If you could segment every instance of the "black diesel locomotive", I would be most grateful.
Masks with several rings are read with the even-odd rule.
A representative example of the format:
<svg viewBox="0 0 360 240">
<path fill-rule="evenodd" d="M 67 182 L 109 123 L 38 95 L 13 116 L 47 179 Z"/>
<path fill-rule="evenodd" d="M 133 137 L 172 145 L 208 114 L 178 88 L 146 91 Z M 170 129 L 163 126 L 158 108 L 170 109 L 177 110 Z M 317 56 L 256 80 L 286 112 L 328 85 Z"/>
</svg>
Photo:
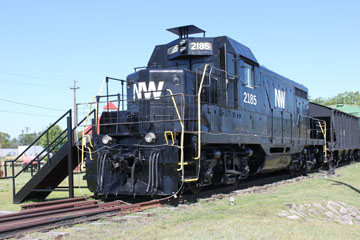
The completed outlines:
<svg viewBox="0 0 360 240">
<path fill-rule="evenodd" d="M 327 162 L 335 163 L 334 155 L 346 158 L 357 158 L 359 146 L 359 120 L 354 117 L 352 140 L 354 144 L 349 148 L 337 149 L 336 155 L 331 149 L 334 141 L 333 121 L 329 118 L 320 116 L 312 117 L 309 104 L 307 88 L 275 73 L 261 66 L 249 48 L 226 36 L 210 38 L 205 36 L 205 32 L 193 25 L 167 29 L 180 37 L 167 44 L 156 46 L 147 66 L 130 74 L 124 82 L 127 90 L 121 94 L 98 96 L 97 105 L 102 103 L 116 105 L 113 111 L 109 106 L 94 121 L 92 135 L 93 153 L 86 158 L 86 176 L 89 188 L 98 195 L 116 194 L 125 195 L 172 195 L 187 189 L 195 191 L 204 186 L 220 184 L 233 184 L 252 175 L 259 173 L 287 169 L 291 172 L 306 171 Z M 204 37 L 188 37 L 202 32 Z"/>
</svg>

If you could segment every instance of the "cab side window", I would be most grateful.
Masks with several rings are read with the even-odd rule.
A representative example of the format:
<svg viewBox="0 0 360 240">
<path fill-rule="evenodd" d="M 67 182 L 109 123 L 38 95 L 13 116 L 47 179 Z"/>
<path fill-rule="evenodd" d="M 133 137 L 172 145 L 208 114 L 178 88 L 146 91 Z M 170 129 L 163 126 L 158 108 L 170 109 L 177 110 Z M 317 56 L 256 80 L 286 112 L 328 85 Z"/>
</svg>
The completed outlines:
<svg viewBox="0 0 360 240">
<path fill-rule="evenodd" d="M 226 57 L 227 72 L 225 77 L 226 77 L 225 81 L 226 87 L 226 106 L 232 108 L 237 107 L 237 102 L 238 102 L 237 98 L 238 94 L 237 89 L 237 82 L 235 68 L 236 70 L 236 65 L 235 56 L 233 53 L 227 52 Z"/>
<path fill-rule="evenodd" d="M 254 76 L 254 66 L 248 63 L 244 62 L 244 65 L 242 66 L 243 72 L 244 76 L 243 74 L 244 82 L 246 87 L 254 88 L 255 83 Z"/>
</svg>

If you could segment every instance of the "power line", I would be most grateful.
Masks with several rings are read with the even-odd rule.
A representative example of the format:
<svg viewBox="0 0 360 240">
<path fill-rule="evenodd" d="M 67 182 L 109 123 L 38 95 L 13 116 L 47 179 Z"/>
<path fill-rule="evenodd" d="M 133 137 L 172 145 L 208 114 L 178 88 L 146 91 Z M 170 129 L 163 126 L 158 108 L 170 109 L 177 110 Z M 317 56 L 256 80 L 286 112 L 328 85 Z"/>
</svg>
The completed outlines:
<svg viewBox="0 0 360 240">
<path fill-rule="evenodd" d="M 45 77 L 30 75 L 17 73 L 13 73 L 0 71 L 0 74 L 2 74 L 16 76 L 30 78 L 35 78 L 48 80 L 52 80 L 61 81 L 68 80 L 70 79 L 57 78 L 53 78 Z"/>
<path fill-rule="evenodd" d="M 39 76 L 23 74 L 17 73 L 13 73 L 0 71 L 0 74 L 2 74 L 14 76 L 24 77 L 28 78 L 32 78 L 48 80 L 52 80 L 64 82 L 65 81 L 70 81 L 70 79 L 60 78 L 52 78 Z M 86 89 L 93 91 L 94 91 L 94 89 L 88 88 Z M 82 86 L 86 88 L 88 86 Z M 53 87 L 57 87 L 59 86 L 55 86 Z M 64 87 L 66 86 L 62 86 L 60 87 Z M 79 82 L 81 81 L 76 81 Z M 46 86 L 48 85 L 43 85 Z"/>
<path fill-rule="evenodd" d="M 83 94 L 84 96 L 89 97 L 89 96 L 92 97 L 96 95 L 95 93 L 92 93 L 88 91 L 85 89 L 79 89 L 79 93 Z"/>
<path fill-rule="evenodd" d="M 0 98 L 0 101 L 12 103 L 26 106 L 34 107 L 44 109 L 51 110 L 60 111 L 64 112 L 65 110 L 51 108 L 45 107 L 34 105 L 23 103 L 13 101 Z"/>
<path fill-rule="evenodd" d="M 57 116 L 46 115 L 38 114 L 29 113 L 21 112 L 9 111 L 5 110 L 0 110 L 0 112 L 12 113 L 16 114 L 29 115 L 37 116 L 48 117 L 59 117 Z"/>
<path fill-rule="evenodd" d="M 0 81 L 4 81 L 9 83 L 20 84 L 32 86 L 39 87 L 43 87 L 60 88 L 67 88 L 66 86 L 54 85 L 50 85 L 40 84 L 32 83 L 17 81 L 10 80 L 0 79 Z"/>
<path fill-rule="evenodd" d="M 34 78 L 48 80 L 62 81 L 62 82 L 66 81 L 70 81 L 70 79 L 60 78 L 53 78 L 38 76 L 25 74 L 15 73 L 6 72 L 0 71 L 0 74 L 23 77 L 30 78 Z M 12 81 L 11 79 L 11 82 L 30 85 L 36 86 L 51 87 L 58 87 L 67 88 L 64 86 L 48 85 L 28 83 L 19 81 Z M 86 85 L 87 84 L 84 84 L 83 88 L 87 88 L 90 92 L 97 91 L 86 86 Z M 9 80 L 1 79 L 0 80 L 4 81 L 8 81 Z M 91 95 L 95 95 L 95 93 L 91 93 Z M 81 83 L 83 82 L 81 81 L 76 81 Z"/>
<path fill-rule="evenodd" d="M 91 89 L 87 87 L 84 85 L 83 85 L 81 90 L 82 90 L 92 95 L 96 95 L 96 91 L 93 89 Z"/>
</svg>

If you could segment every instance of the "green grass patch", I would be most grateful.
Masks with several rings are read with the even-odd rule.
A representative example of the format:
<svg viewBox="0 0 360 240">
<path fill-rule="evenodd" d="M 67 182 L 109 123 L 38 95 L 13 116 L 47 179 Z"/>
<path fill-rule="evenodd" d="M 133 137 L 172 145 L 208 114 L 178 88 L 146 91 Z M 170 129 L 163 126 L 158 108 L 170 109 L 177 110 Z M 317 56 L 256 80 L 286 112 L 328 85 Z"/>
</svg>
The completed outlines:
<svg viewBox="0 0 360 240">
<path fill-rule="evenodd" d="M 235 205 L 231 206 L 228 197 L 211 202 L 202 202 L 194 204 L 188 204 L 184 207 L 178 207 L 175 211 L 172 206 L 146 210 L 156 214 L 152 217 L 141 217 L 128 220 L 124 222 L 111 222 L 103 219 L 104 225 L 79 224 L 74 227 L 87 228 L 82 231 L 65 228 L 54 230 L 71 233 L 64 239 L 81 239 L 86 235 L 86 239 L 220 239 L 343 239 L 360 239 L 360 226 L 354 225 L 346 225 L 334 222 L 327 222 L 320 220 L 312 222 L 304 220 L 294 220 L 277 216 L 280 211 L 289 209 L 285 204 L 306 204 L 319 203 L 325 206 L 328 201 L 341 201 L 360 209 L 360 163 L 338 169 L 335 176 L 325 178 L 322 174 L 313 174 L 312 177 L 301 181 L 274 187 L 264 193 L 241 194 L 235 196 Z M 53 239 L 53 237 L 45 233 L 32 233 L 27 237 L 45 239 Z M 0 179 L 0 184 L 7 183 Z M 4 203 L 2 195 L 0 200 Z"/>
<path fill-rule="evenodd" d="M 86 233 L 88 239 L 212 239 L 334 239 L 360 239 L 360 226 L 352 225 L 345 225 L 333 222 L 329 223 L 321 220 L 312 222 L 304 220 L 294 220 L 278 217 L 278 212 L 289 209 L 285 204 L 296 204 L 319 203 L 325 205 L 329 200 L 345 202 L 360 209 L 360 172 L 360 164 L 354 164 L 337 170 L 336 175 L 326 178 L 319 174 L 314 174 L 312 178 L 301 181 L 275 187 L 265 193 L 244 194 L 235 196 L 235 205 L 231 206 L 228 198 L 211 202 L 204 202 L 186 205 L 187 207 L 174 210 L 170 207 L 166 207 L 147 210 L 156 213 L 155 217 L 142 217 L 128 220 L 125 222 L 117 223 L 106 221 L 104 225 L 79 224 L 78 227 L 86 227 L 85 232 L 80 232 L 66 228 L 58 229 L 61 231 L 70 232 L 69 239 L 75 239 L 80 238 Z M 43 234 L 38 234 L 31 237 L 48 238 Z"/>
<path fill-rule="evenodd" d="M 12 185 L 13 187 L 12 179 L 0 179 L 0 211 L 20 211 L 20 204 L 13 204 Z M 16 179 L 16 191 L 20 190 L 26 183 L 31 177 L 30 172 L 25 172 L 20 175 Z M 58 192 L 54 191 L 48 196 L 46 200 L 52 200 L 66 198 L 68 197 L 68 192 Z M 86 186 L 86 181 L 82 180 L 84 174 L 74 174 L 74 186 Z M 76 188 L 74 191 L 74 195 L 77 197 L 82 196 L 91 196 L 92 194 L 87 188 L 83 189 Z M 67 186 L 68 182 L 67 177 L 59 186 Z M 17 167 L 15 172 L 21 171 L 21 166 Z M 29 201 L 24 203 L 31 203 L 34 201 Z"/>
</svg>

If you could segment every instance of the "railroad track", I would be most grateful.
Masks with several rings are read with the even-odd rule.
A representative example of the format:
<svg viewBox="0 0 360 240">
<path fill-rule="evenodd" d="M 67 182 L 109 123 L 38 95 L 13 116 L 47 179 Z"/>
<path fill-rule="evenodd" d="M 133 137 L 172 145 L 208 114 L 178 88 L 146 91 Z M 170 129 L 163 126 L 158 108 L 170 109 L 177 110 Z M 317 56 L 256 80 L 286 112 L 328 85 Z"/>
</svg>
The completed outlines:
<svg viewBox="0 0 360 240">
<path fill-rule="evenodd" d="M 30 232 L 48 230 L 64 226 L 68 226 L 87 221 L 95 220 L 100 218 L 127 214 L 142 211 L 146 209 L 162 206 L 167 203 L 178 203 L 186 200 L 191 202 L 210 197 L 215 198 L 222 198 L 226 194 L 256 186 L 266 186 L 270 184 L 283 183 L 289 180 L 305 178 L 301 175 L 296 176 L 288 174 L 273 175 L 269 174 L 265 175 L 258 175 L 250 178 L 238 184 L 212 189 L 205 189 L 199 193 L 183 195 L 178 198 L 164 199 L 155 200 L 130 203 L 121 200 L 117 200 L 110 202 L 102 203 L 99 201 L 84 197 L 59 200 L 21 205 L 21 211 L 12 214 L 0 215 L 0 239 L 15 237 Z"/>
<path fill-rule="evenodd" d="M 277 175 L 259 179 L 257 178 L 250 179 L 241 184 L 212 189 L 207 189 L 199 193 L 181 196 L 180 198 L 163 199 L 131 203 L 120 200 L 116 200 L 111 202 L 101 203 L 97 200 L 91 200 L 90 198 L 82 197 L 59 200 L 36 203 L 21 205 L 21 211 L 14 213 L 4 215 L 0 215 L 0 239 L 14 237 L 30 232 L 39 231 L 44 231 L 64 226 L 68 226 L 87 221 L 95 220 L 100 218 L 118 215 L 123 215 L 155 207 L 161 206 L 167 203 L 176 203 L 184 201 L 196 201 L 200 198 L 206 198 L 216 194 L 222 193 L 226 194 L 236 190 L 242 189 L 253 186 L 257 186 L 285 179 L 289 179 L 290 175 Z"/>
<path fill-rule="evenodd" d="M 38 203 L 22 205 L 21 211 L 15 213 L 3 215 L 0 216 L 0 239 L 15 237 L 28 232 L 48 230 L 59 227 L 76 224 L 81 222 L 95 220 L 103 217 L 107 217 L 117 215 L 123 215 L 163 205 L 167 201 L 163 200 L 155 200 L 130 204 L 120 200 L 105 203 L 101 203 L 96 200 L 90 200 L 81 196 L 80 198 L 75 198 Z"/>
</svg>

